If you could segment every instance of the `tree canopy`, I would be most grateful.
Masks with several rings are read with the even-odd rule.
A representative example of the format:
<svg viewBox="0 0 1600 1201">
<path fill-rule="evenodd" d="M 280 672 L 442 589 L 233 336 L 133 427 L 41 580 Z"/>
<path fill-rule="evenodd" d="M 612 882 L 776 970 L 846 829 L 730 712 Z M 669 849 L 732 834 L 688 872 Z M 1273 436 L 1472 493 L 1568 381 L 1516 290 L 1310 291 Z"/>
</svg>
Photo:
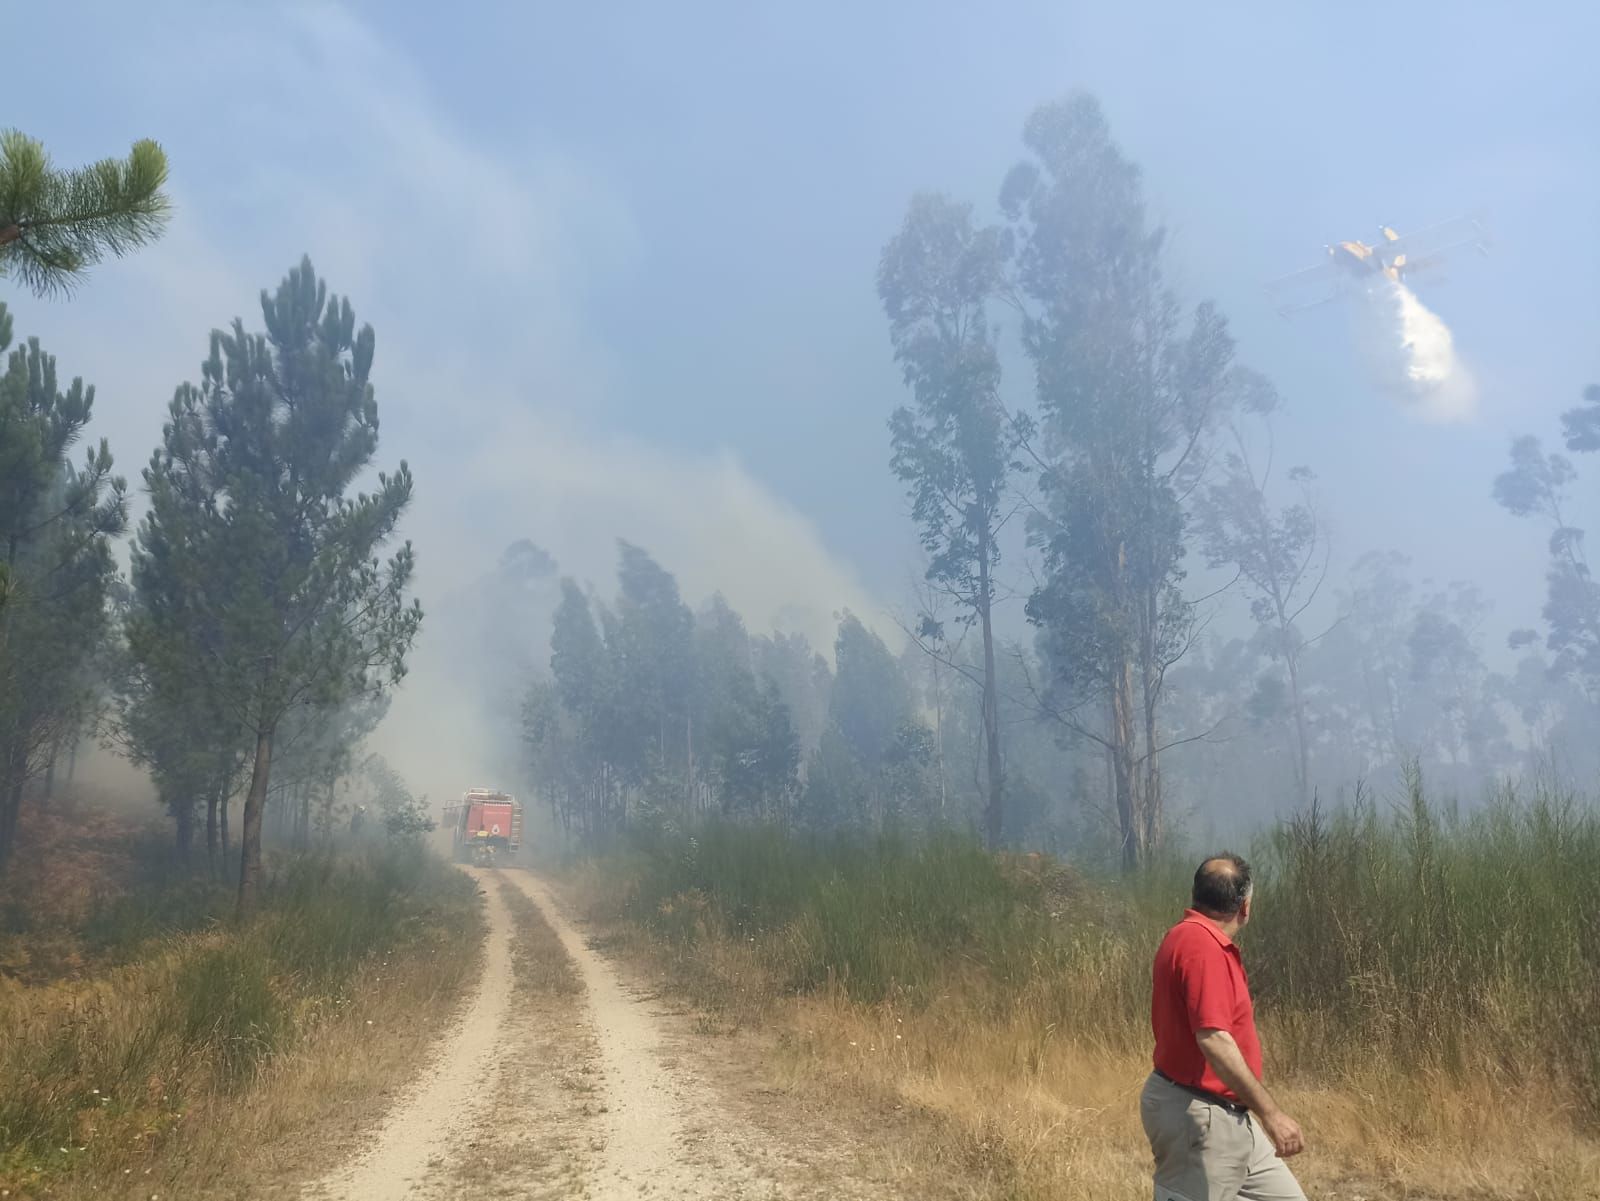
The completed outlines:
<svg viewBox="0 0 1600 1201">
<path fill-rule="evenodd" d="M 131 572 L 139 601 L 129 628 L 133 653 L 148 670 L 185 679 L 229 709 L 253 742 L 251 780 L 243 815 L 239 902 L 242 913 L 251 909 L 260 860 L 260 824 L 268 789 L 274 739 L 285 717 L 301 707 L 333 709 L 358 694 L 385 689 L 404 675 L 406 657 L 421 622 L 421 609 L 407 594 L 415 560 L 408 542 L 384 562 L 377 552 L 392 538 L 412 496 L 412 480 L 404 461 L 393 474 L 379 471 L 372 492 L 351 491 L 378 448 L 378 411 L 370 376 L 375 350 L 374 330 L 357 324 L 349 302 L 331 295 L 305 258 L 261 304 L 265 333 L 249 334 L 241 321 L 212 334 L 200 385 L 181 384 L 170 406 L 162 443 L 143 474 L 151 502 L 135 543 Z"/>
</svg>

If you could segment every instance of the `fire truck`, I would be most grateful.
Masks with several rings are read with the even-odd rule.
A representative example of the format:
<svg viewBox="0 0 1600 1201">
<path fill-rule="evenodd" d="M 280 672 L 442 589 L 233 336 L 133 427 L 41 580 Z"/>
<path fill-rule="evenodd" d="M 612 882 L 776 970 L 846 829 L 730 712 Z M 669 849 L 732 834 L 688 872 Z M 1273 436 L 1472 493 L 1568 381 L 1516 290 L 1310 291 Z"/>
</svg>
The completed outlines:
<svg viewBox="0 0 1600 1201">
<path fill-rule="evenodd" d="M 474 788 L 444 807 L 445 823 L 452 833 L 452 848 L 455 859 L 459 862 L 490 866 L 500 857 L 515 857 L 520 850 L 522 837 L 522 805 L 509 794 L 487 788 Z"/>
</svg>

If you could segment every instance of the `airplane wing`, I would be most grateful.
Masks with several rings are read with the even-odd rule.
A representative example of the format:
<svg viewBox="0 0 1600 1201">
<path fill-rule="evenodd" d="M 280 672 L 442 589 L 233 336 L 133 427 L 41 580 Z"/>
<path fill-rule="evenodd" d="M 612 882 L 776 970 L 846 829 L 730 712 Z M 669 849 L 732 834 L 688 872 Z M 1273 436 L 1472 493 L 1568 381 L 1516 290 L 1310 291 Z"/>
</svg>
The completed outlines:
<svg viewBox="0 0 1600 1201">
<path fill-rule="evenodd" d="M 1325 261 L 1317 265 L 1301 270 L 1268 282 L 1265 286 L 1270 291 L 1275 293 L 1294 290 L 1299 287 L 1332 281 L 1336 276 L 1336 270 L 1330 261 Z"/>
<path fill-rule="evenodd" d="M 1310 300 L 1300 302 L 1280 303 L 1276 306 L 1279 315 L 1286 318 L 1339 301 L 1343 297 L 1339 291 L 1331 291 L 1326 294 Z"/>
<path fill-rule="evenodd" d="M 1406 278 L 1426 277 L 1436 280 L 1441 277 L 1434 275 L 1448 262 L 1449 254 L 1442 251 L 1417 258 L 1407 257 L 1404 272 Z"/>
<path fill-rule="evenodd" d="M 1484 249 L 1488 240 L 1487 232 L 1478 218 L 1467 216 L 1436 224 L 1401 236 L 1398 240 L 1384 244 L 1382 248 L 1386 259 L 1392 261 L 1396 255 L 1405 254 L 1409 269 L 1420 263 L 1436 260 L 1447 251 L 1469 245 Z"/>
<path fill-rule="evenodd" d="M 1339 273 L 1330 260 L 1317 265 L 1268 282 L 1264 286 L 1281 316 L 1287 316 L 1332 302 L 1340 297 Z"/>
</svg>

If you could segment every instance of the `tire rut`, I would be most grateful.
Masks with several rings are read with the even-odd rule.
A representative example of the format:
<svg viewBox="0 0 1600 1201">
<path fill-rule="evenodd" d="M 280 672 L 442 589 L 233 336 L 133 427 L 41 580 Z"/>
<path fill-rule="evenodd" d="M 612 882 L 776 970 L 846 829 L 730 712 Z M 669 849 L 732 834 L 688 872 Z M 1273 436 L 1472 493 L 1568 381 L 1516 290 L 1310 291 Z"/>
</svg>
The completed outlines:
<svg viewBox="0 0 1600 1201">
<path fill-rule="evenodd" d="M 479 1120 L 485 1080 L 496 1072 L 496 1049 L 510 1006 L 513 984 L 511 945 L 513 923 L 487 872 L 470 870 L 485 894 L 489 929 L 485 944 L 483 967 L 469 1003 L 452 1018 L 452 1033 L 435 1051 L 429 1066 L 377 1129 L 366 1152 L 301 1192 L 310 1201 L 399 1201 L 427 1191 L 437 1165 L 449 1159 Z"/>
</svg>

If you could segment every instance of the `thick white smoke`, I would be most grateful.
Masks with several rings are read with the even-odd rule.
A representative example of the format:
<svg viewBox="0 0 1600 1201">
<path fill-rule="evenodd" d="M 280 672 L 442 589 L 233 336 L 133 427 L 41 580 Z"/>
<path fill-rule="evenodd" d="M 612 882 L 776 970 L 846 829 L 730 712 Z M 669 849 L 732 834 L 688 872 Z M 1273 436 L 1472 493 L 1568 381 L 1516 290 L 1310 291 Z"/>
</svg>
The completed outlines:
<svg viewBox="0 0 1600 1201">
<path fill-rule="evenodd" d="M 1403 282 L 1386 281 L 1368 290 L 1358 337 L 1376 381 L 1381 387 L 1407 401 L 1424 420 L 1442 424 L 1466 422 L 1476 416 L 1477 386 L 1473 376 L 1456 354 L 1453 336 L 1444 321 L 1424 304 Z"/>
<path fill-rule="evenodd" d="M 485 139 L 456 126 L 415 63 L 354 12 L 335 3 L 196 19 L 183 42 L 138 41 L 150 130 L 186 130 L 168 142 L 175 163 L 233 162 L 228 137 L 252 147 L 239 165 L 249 186 L 179 194 L 176 220 L 161 243 L 97 275 L 73 305 L 27 305 L 17 332 L 37 333 L 70 371 L 103 383 L 92 436 L 109 436 L 121 469 L 134 476 L 158 436 L 175 382 L 194 378 L 210 329 L 238 315 L 258 330 L 257 295 L 308 250 L 319 273 L 377 330 L 376 385 L 383 426 L 376 467 L 409 460 L 417 494 L 401 530 L 418 548 L 417 591 L 427 614 L 409 671 L 369 749 L 381 751 L 416 790 L 438 800 L 474 784 L 503 782 L 504 727 L 516 724 L 518 697 L 506 685 L 526 663 L 548 663 L 548 616 L 555 594 L 507 635 L 503 655 L 486 663 L 482 612 L 461 601 L 488 581 L 509 544 L 528 538 L 549 552 L 560 571 L 613 595 L 619 536 L 643 547 L 677 577 L 692 608 L 720 590 L 756 631 L 801 631 L 825 654 L 834 642 L 834 610 L 847 607 L 871 621 L 882 608 L 801 511 L 762 483 L 706 429 L 699 449 L 656 445 L 616 430 L 630 387 L 651 386 L 655 404 L 689 406 L 698 378 L 629 380 L 626 353 L 597 336 L 590 315 L 605 288 L 624 288 L 640 247 L 623 188 L 602 171 L 551 148 Z M 418 212 L 448 231 L 446 254 L 395 254 L 415 239 Z M 195 88 L 221 98 L 210 120 L 188 120 Z"/>
</svg>

